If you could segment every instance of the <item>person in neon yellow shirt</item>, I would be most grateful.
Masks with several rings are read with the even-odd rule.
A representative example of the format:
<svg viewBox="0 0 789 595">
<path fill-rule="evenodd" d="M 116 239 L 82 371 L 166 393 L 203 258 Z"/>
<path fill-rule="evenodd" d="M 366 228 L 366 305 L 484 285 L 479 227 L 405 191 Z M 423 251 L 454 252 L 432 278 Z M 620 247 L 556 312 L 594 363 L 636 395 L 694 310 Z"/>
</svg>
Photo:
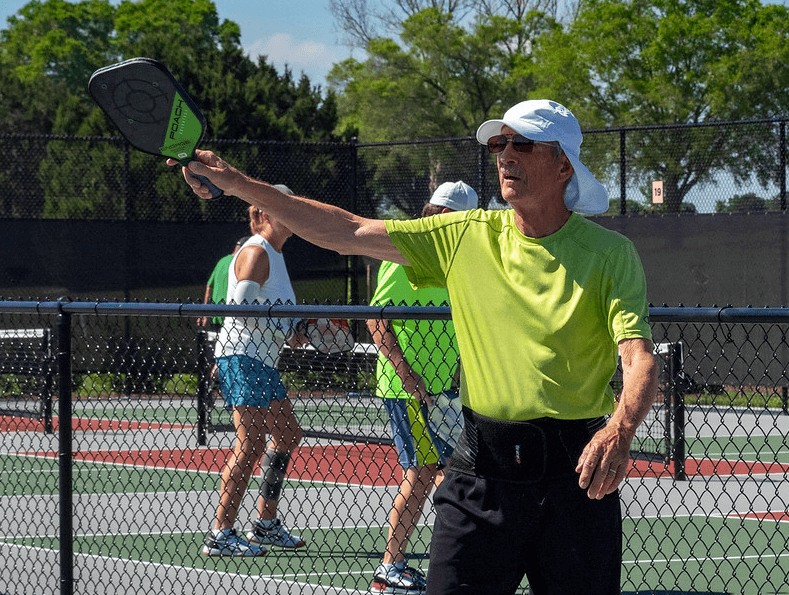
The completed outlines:
<svg viewBox="0 0 789 595">
<path fill-rule="evenodd" d="M 618 490 L 629 468 L 629 445 L 657 394 L 657 369 L 652 346 L 643 269 L 630 240 L 579 216 L 607 211 L 607 192 L 580 160 L 582 134 L 577 119 L 565 106 L 549 100 L 528 100 L 514 105 L 499 119 L 485 121 L 475 136 L 495 156 L 502 198 L 513 208 L 505 211 L 472 211 L 410 221 L 385 221 L 365 218 L 306 198 L 282 195 L 268 184 L 248 177 L 208 151 L 199 151 L 182 173 L 198 197 L 210 199 L 210 190 L 188 172 L 207 177 L 220 189 L 273 214 L 303 239 L 344 254 L 360 254 L 405 265 L 413 285 L 436 285 L 448 288 L 463 369 L 462 394 L 466 426 L 434 499 L 436 514 L 427 579 L 427 595 L 447 595 L 460 592 L 514 594 L 525 575 L 534 595 L 557 594 L 613 595 L 620 591 L 622 529 Z M 623 387 L 616 406 L 608 386 L 619 353 L 623 370 Z"/>
<path fill-rule="evenodd" d="M 429 429 L 425 397 L 452 389 L 458 369 L 458 353 L 454 327 L 451 321 L 430 320 L 369 320 L 368 327 L 379 350 L 376 373 L 377 379 L 376 394 L 384 399 L 400 463 L 404 471 L 390 514 L 386 548 L 381 563 L 376 569 L 370 591 L 374 593 L 416 592 L 425 587 L 425 579 L 420 571 L 407 565 L 405 553 L 406 544 L 421 515 L 423 507 L 435 484 L 439 482 L 452 448 Z M 403 265 L 385 261 L 379 267 L 376 291 L 371 301 L 371 305 L 444 305 L 450 303 L 446 289 L 439 287 L 412 288 Z M 478 197 L 475 191 L 462 181 L 441 183 L 423 207 L 420 217 L 424 217 L 478 208 Z"/>
</svg>

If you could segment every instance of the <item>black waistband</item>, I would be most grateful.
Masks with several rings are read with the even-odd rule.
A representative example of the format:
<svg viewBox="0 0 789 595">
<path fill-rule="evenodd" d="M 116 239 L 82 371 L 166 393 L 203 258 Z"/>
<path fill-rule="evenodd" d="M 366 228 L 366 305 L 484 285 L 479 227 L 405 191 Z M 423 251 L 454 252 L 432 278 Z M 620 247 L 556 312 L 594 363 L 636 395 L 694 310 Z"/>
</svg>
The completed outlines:
<svg viewBox="0 0 789 595">
<path fill-rule="evenodd" d="M 453 454 L 450 464 L 452 468 L 479 475 L 521 482 L 533 482 L 552 477 L 575 473 L 578 458 L 593 434 L 606 424 L 604 417 L 575 420 L 561 420 L 550 418 L 543 418 L 522 422 L 503 421 L 483 416 L 464 407 L 465 426 L 463 432 Z"/>
</svg>

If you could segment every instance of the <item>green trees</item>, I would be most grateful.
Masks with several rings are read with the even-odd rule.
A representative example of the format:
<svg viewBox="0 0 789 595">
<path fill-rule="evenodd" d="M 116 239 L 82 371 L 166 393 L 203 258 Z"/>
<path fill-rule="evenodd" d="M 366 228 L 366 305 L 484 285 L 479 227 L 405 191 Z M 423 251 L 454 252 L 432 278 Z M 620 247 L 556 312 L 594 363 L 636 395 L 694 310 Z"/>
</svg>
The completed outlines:
<svg viewBox="0 0 789 595">
<path fill-rule="evenodd" d="M 568 29 L 553 32 L 538 41 L 535 62 L 551 67 L 536 73 L 538 93 L 566 98 L 586 126 L 612 126 L 696 123 L 771 117 L 787 113 L 783 99 L 789 89 L 789 75 L 782 65 L 789 57 L 789 14 L 784 6 L 763 6 L 756 0 L 589 0 Z M 740 183 L 753 175 L 764 184 L 776 174 L 776 142 L 767 126 L 743 135 L 743 129 L 716 127 L 700 129 L 677 128 L 642 132 L 628 136 L 628 174 L 641 177 L 644 195 L 648 196 L 648 180 L 663 180 L 666 211 L 679 211 L 684 198 L 692 188 L 711 182 L 718 171 L 725 169 Z"/>
<path fill-rule="evenodd" d="M 207 138 L 325 141 L 335 140 L 336 100 L 332 91 L 323 92 L 305 77 L 296 80 L 290 71 L 281 76 L 263 57 L 256 62 L 242 54 L 239 25 L 219 19 L 212 0 L 144 0 L 112 6 L 107 0 L 84 0 L 74 3 L 63 0 L 30 1 L 9 23 L 8 29 L 0 31 L 0 125 L 8 132 L 98 136 L 117 136 L 117 132 L 88 97 L 85 87 L 92 72 L 101 67 L 134 56 L 147 56 L 164 62 L 201 106 L 208 122 Z M 9 178 L 12 168 L 29 167 L 38 188 L 8 189 L 1 204 L 5 214 L 13 213 L 18 202 L 41 204 L 39 213 L 51 217 L 91 217 L 114 218 L 126 216 L 123 195 L 133 193 L 137 202 L 147 196 L 146 217 L 157 218 L 173 205 L 163 205 L 159 193 L 174 194 L 188 213 L 196 216 L 206 207 L 191 199 L 166 168 L 136 153 L 128 157 L 134 172 L 129 181 L 120 180 L 116 165 L 126 159 L 120 146 L 92 141 L 86 149 L 88 159 L 67 152 L 57 140 L 50 143 L 47 158 L 39 164 L 8 163 L 0 166 L 0 182 Z"/>
<path fill-rule="evenodd" d="M 329 83 L 337 90 L 340 127 L 344 135 L 357 135 L 364 142 L 471 136 L 483 120 L 501 115 L 506 108 L 527 95 L 533 87 L 529 66 L 528 40 L 556 26 L 554 21 L 538 12 L 524 13 L 518 19 L 495 15 L 474 17 L 469 26 L 464 26 L 456 15 L 432 7 L 412 12 L 401 24 L 400 45 L 392 39 L 375 37 L 366 42 L 367 58 L 363 61 L 349 59 L 335 66 L 329 76 Z M 471 155 L 472 172 L 476 172 L 474 143 L 465 143 L 463 147 L 433 146 L 425 155 L 408 147 L 393 147 L 379 158 L 364 177 L 367 192 L 407 213 L 416 213 L 434 188 L 442 181 L 464 179 L 470 183 L 468 161 Z M 390 189 L 384 198 L 377 188 L 378 179 L 404 178 L 396 194 Z M 483 207 L 489 199 L 486 195 L 482 200 Z"/>
<path fill-rule="evenodd" d="M 335 66 L 328 78 L 340 95 L 340 125 L 345 129 L 358 131 L 361 140 L 372 141 L 471 135 L 483 119 L 500 115 L 511 104 L 529 94 L 534 89 L 529 70 L 528 38 L 541 35 L 555 24 L 552 20 L 537 12 L 529 13 L 518 20 L 495 16 L 485 19 L 477 17 L 469 28 L 463 27 L 452 14 L 429 7 L 409 17 L 402 23 L 401 45 L 388 38 L 374 38 L 368 41 L 366 48 L 368 56 L 364 61 L 349 59 Z"/>
<path fill-rule="evenodd" d="M 235 22 L 219 21 L 214 3 L 210 0 L 142 0 L 113 6 L 106 0 L 84 0 L 74 3 L 63 0 L 30 1 L 9 23 L 9 28 L 0 32 L 0 76 L 5 84 L 0 121 L 9 130 L 33 129 L 40 133 L 71 134 L 100 134 L 111 132 L 109 125 L 89 100 L 85 88 L 91 73 L 102 66 L 136 56 L 147 56 L 164 62 L 201 105 L 208 121 L 208 137 L 256 138 L 314 141 L 331 140 L 336 116 L 335 97 L 329 89 L 325 96 L 306 79 L 296 80 L 289 71 L 281 77 L 263 58 L 256 62 L 243 55 L 240 43 L 240 28 Z M 34 102 L 28 101 L 28 93 L 33 93 Z"/>
<path fill-rule="evenodd" d="M 780 197 L 776 197 L 766 200 L 758 196 L 753 191 L 745 194 L 733 196 L 727 200 L 720 201 L 716 201 L 715 208 L 715 212 L 722 213 L 757 213 L 769 211 L 781 211 L 781 205 Z"/>
<path fill-rule="evenodd" d="M 6 132 L 115 136 L 106 119 L 87 97 L 85 85 L 93 70 L 124 58 L 144 55 L 164 61 L 201 104 L 209 123 L 207 137 L 315 142 L 357 137 L 364 142 L 471 136 L 481 121 L 499 115 L 522 99 L 550 97 L 570 106 L 585 128 L 639 126 L 626 137 L 628 187 L 639 187 L 647 203 L 652 179 L 663 181 L 666 212 L 682 212 L 688 193 L 713 182 L 722 170 L 740 182 L 776 183 L 780 154 L 773 124 L 715 127 L 717 121 L 772 118 L 785 115 L 789 84 L 789 8 L 751 0 L 590 0 L 565 2 L 565 20 L 558 20 L 554 0 L 331 0 L 333 13 L 351 43 L 366 50 L 365 58 L 344 60 L 332 69 L 329 89 L 315 88 L 307 78 L 278 73 L 264 58 L 254 61 L 242 54 L 238 24 L 220 20 L 212 0 L 142 0 L 111 5 L 108 0 L 49 0 L 29 2 L 0 34 L 0 122 Z M 118 192 L 120 181 L 105 171 L 108 163 L 127 158 L 118 147 L 95 145 L 93 164 L 78 164 L 52 150 L 47 166 L 27 163 L 25 146 L 8 147 L 14 162 L 0 165 L 0 182 L 15 168 L 41 185 L 33 202 L 51 216 L 95 212 L 120 203 L 116 197 L 76 197 L 62 178 L 73 168 L 72 178 L 103 175 L 90 192 Z M 376 180 L 408 164 L 403 176 L 419 180 L 404 199 L 385 197 L 407 212 L 438 177 L 462 176 L 457 155 L 436 145 L 419 163 L 403 149 L 394 147 L 359 173 L 374 195 Z M 619 172 L 619 137 L 596 133 L 585 137 L 584 158 L 596 174 L 613 188 Z M 159 171 L 137 172 L 124 192 L 163 193 L 184 191 Z M 317 181 L 335 169 L 331 157 L 317 156 L 310 163 Z M 1 213 L 10 213 L 20 199 L 12 188 L 0 200 Z M 251 148 L 238 165 L 255 164 L 259 176 L 267 173 Z M 693 130 L 681 124 L 705 124 Z"/>
<path fill-rule="evenodd" d="M 398 31 L 399 40 L 363 36 L 362 32 L 376 29 L 362 19 L 345 20 L 356 41 L 365 40 L 368 57 L 365 61 L 348 60 L 335 68 L 330 79 L 338 87 L 341 126 L 357 130 L 362 141 L 471 134 L 483 119 L 500 116 L 507 107 L 522 99 L 552 97 L 571 108 L 585 128 L 690 124 L 780 116 L 787 113 L 785 98 L 789 95 L 789 13 L 786 7 L 762 4 L 756 0 L 587 0 L 578 4 L 578 11 L 565 23 L 555 21 L 545 2 L 533 6 L 543 11 L 518 12 L 513 9 L 530 3 L 459 1 L 453 2 L 396 2 L 397 6 L 423 8 L 408 14 Z M 725 170 L 739 183 L 754 177 L 764 185 L 776 179 L 778 143 L 770 125 L 748 129 L 725 127 L 642 130 L 627 135 L 628 179 L 637 181 L 647 199 L 651 180 L 663 180 L 666 212 L 681 212 L 683 200 L 691 190 L 712 182 L 720 171 Z M 585 140 L 584 153 L 601 179 L 618 176 L 619 139 L 598 137 Z M 334 5 L 353 7 L 358 2 L 334 0 Z"/>
</svg>

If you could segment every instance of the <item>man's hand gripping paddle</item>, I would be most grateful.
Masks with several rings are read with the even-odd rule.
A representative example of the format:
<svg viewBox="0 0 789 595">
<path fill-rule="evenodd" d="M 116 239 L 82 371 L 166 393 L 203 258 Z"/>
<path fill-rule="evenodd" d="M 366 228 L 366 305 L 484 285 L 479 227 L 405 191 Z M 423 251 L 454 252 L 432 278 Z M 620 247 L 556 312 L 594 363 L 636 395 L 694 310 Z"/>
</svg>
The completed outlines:
<svg viewBox="0 0 789 595">
<path fill-rule="evenodd" d="M 93 73 L 88 84 L 88 92 L 132 146 L 146 153 L 168 157 L 178 160 L 183 167 L 193 159 L 195 149 L 202 138 L 206 125 L 205 118 L 196 104 L 172 75 L 161 63 L 149 58 L 134 58 L 99 69 Z M 213 199 L 224 193 L 205 177 L 190 174 L 210 188 Z"/>
</svg>

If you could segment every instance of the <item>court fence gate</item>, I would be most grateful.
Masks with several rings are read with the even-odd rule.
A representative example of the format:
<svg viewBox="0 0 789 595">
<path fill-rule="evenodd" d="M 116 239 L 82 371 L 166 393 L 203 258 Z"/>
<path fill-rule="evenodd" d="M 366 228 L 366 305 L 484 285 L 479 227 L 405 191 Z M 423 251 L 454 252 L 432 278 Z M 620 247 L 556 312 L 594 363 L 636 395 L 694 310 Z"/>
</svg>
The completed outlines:
<svg viewBox="0 0 789 595">
<path fill-rule="evenodd" d="M 375 346 L 361 341 L 346 351 L 325 354 L 316 348 L 283 350 L 279 368 L 305 436 L 292 458 L 279 511 L 283 523 L 308 541 L 306 548 L 270 551 L 264 558 L 217 558 L 200 555 L 215 510 L 219 475 L 234 440 L 232 421 L 211 374 L 213 331 L 194 324 L 202 316 L 247 315 L 270 321 L 325 318 L 347 320 L 357 339 L 365 336 L 365 320 L 450 321 L 452 312 L 446 307 L 312 306 L 301 305 L 235 306 L 169 303 L 77 302 L 64 299 L 48 302 L 0 301 L 0 504 L 5 512 L 5 529 L 0 537 L 0 593 L 135 593 L 142 588 L 185 593 L 200 588 L 222 593 L 243 590 L 271 593 L 365 593 L 384 548 L 388 515 L 401 475 L 384 410 L 375 394 Z M 659 396 L 631 446 L 631 468 L 620 489 L 624 531 L 622 593 L 789 594 L 786 571 L 789 553 L 789 308 L 652 308 L 649 314 L 661 372 Z M 409 542 L 409 564 L 428 569 L 430 531 L 435 515 L 430 500 Z M 257 477 L 253 477 L 238 520 L 242 526 L 254 512 Z M 611 379 L 614 393 L 621 388 L 621 370 Z"/>
</svg>

